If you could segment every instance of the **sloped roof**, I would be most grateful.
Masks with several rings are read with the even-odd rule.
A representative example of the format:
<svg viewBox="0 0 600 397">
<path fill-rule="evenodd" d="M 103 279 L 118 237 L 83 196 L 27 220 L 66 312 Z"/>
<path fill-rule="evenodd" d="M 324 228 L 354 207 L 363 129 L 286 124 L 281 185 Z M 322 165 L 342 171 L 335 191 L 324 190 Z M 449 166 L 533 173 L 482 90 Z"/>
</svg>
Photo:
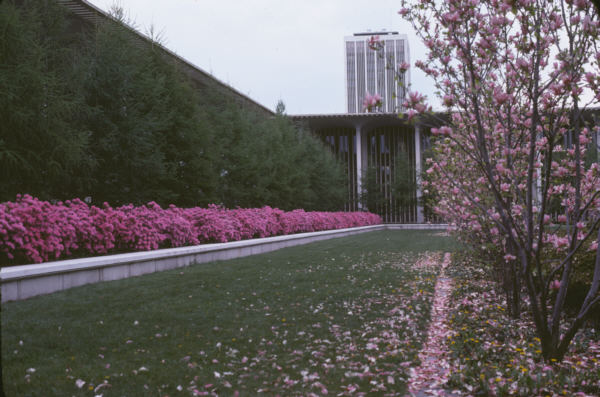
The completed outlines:
<svg viewBox="0 0 600 397">
<path fill-rule="evenodd" d="M 241 103 L 270 116 L 274 115 L 273 111 L 261 104 L 229 85 L 223 82 L 194 64 L 165 47 L 152 41 L 149 37 L 129 26 L 125 25 L 130 31 L 138 37 L 141 41 L 159 48 L 169 57 L 176 61 L 184 73 L 190 77 L 195 83 L 205 87 L 211 85 L 216 87 L 222 92 L 233 97 Z M 77 18 L 89 24 L 94 25 L 108 21 L 120 23 L 107 13 L 85 0 L 54 0 L 59 4 L 66 8 Z"/>
</svg>

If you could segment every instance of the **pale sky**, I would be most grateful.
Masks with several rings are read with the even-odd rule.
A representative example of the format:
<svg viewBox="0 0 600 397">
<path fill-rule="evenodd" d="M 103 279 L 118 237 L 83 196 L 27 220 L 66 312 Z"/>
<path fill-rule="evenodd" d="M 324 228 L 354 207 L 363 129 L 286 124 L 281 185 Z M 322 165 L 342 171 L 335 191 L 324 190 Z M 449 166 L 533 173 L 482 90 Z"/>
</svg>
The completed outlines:
<svg viewBox="0 0 600 397">
<path fill-rule="evenodd" d="M 112 4 L 120 5 L 135 23 L 138 30 L 145 32 L 152 26 L 163 35 L 163 44 L 172 51 L 273 111 L 279 99 L 283 99 L 288 114 L 312 114 L 345 113 L 344 50 L 344 37 L 357 32 L 385 29 L 409 35 L 411 67 L 416 60 L 425 58 L 425 47 L 417 38 L 411 26 L 396 13 L 400 8 L 400 0 L 219 0 L 87 0 L 101 9 L 108 10 Z M 427 95 L 434 109 L 440 108 L 439 101 L 434 96 L 433 82 L 419 70 L 411 68 L 412 89 Z"/>
</svg>

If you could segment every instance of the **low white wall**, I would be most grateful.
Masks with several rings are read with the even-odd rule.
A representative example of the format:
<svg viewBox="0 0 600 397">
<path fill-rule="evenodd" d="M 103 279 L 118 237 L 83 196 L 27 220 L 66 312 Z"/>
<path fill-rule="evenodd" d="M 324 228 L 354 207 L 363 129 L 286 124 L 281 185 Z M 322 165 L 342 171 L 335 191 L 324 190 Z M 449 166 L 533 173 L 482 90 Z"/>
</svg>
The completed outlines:
<svg viewBox="0 0 600 397">
<path fill-rule="evenodd" d="M 374 231 L 390 229 L 445 229 L 447 225 L 437 225 L 417 224 L 411 225 L 384 224 L 378 225 L 318 232 L 304 233 L 215 244 L 206 244 L 194 246 L 76 259 L 29 265 L 5 267 L 0 270 L 0 279 L 3 302 L 26 299 L 37 295 L 46 294 L 86 284 L 115 280 L 202 263 L 230 259 L 268 252 L 287 247 Z"/>
</svg>

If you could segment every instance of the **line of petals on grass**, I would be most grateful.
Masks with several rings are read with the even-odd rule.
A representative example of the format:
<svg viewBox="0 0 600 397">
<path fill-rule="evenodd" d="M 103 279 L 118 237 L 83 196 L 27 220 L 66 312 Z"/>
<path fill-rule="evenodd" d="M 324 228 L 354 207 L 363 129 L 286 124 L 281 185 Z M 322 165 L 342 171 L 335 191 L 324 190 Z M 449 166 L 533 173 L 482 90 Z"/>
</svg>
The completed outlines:
<svg viewBox="0 0 600 397">
<path fill-rule="evenodd" d="M 445 270 L 450 262 L 450 254 L 446 252 L 441 266 L 441 270 L 436 283 L 432 307 L 431 320 L 428 329 L 428 338 L 422 350 L 419 354 L 420 366 L 412 369 L 408 383 L 408 390 L 412 396 L 423 394 L 427 395 L 442 396 L 450 395 L 442 388 L 448 381 L 450 366 L 448 362 L 445 341 L 452 332 L 447 324 L 447 315 L 452 282 L 450 278 L 445 277 Z M 436 265 L 436 256 L 431 255 L 416 263 L 415 267 L 428 267 Z"/>
</svg>

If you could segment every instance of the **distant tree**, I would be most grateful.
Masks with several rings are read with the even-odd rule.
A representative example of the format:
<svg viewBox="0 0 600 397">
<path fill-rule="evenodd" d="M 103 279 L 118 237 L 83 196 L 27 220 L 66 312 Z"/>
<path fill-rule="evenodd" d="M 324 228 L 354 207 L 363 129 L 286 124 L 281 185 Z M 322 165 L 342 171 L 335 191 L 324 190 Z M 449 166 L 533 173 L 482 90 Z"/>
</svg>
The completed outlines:
<svg viewBox="0 0 600 397">
<path fill-rule="evenodd" d="M 385 203 L 386 198 L 382 190 L 382 185 L 378 179 L 378 167 L 376 166 L 370 165 L 366 170 L 362 176 L 361 182 L 362 190 L 360 196 L 360 200 L 364 209 L 372 212 L 377 213 L 379 210 Z"/>
<path fill-rule="evenodd" d="M 417 185 L 416 176 L 412 167 L 409 155 L 405 150 L 401 150 L 397 155 L 393 166 L 394 173 L 392 177 L 391 186 L 392 196 L 402 208 L 403 207 L 407 206 L 416 200 L 416 189 Z"/>
<path fill-rule="evenodd" d="M 319 140 L 294 126 L 287 117 L 268 119 L 230 105 L 214 117 L 216 146 L 222 148 L 223 152 L 218 161 L 220 172 L 219 195 L 226 206 L 239 206 L 243 207 L 269 205 L 285 209 L 301 208 L 314 210 L 321 209 L 341 209 L 343 205 L 343 174 L 339 165 Z"/>
<path fill-rule="evenodd" d="M 279 115 L 284 115 L 286 110 L 286 107 L 284 102 L 280 99 L 277 103 L 276 108 L 276 114 Z"/>
<path fill-rule="evenodd" d="M 406 151 L 400 150 L 394 160 L 393 167 L 386 168 L 392 173 L 389 176 L 389 180 L 381 175 L 387 171 L 385 167 L 370 165 L 366 170 L 362 178 L 362 186 L 361 201 L 363 206 L 368 210 L 374 212 L 380 211 L 382 207 L 393 201 L 397 205 L 401 207 L 407 207 L 416 199 L 416 177 L 413 170 L 410 166 L 410 160 Z"/>
<path fill-rule="evenodd" d="M 301 175 L 307 183 L 309 187 L 303 189 L 304 194 L 297 193 L 305 204 L 307 209 L 326 211 L 338 211 L 342 210 L 346 199 L 347 189 L 345 183 L 345 178 L 343 169 L 340 163 L 323 144 L 320 140 L 302 129 L 296 132 L 296 139 L 298 143 L 297 164 L 303 164 L 301 168 L 297 170 L 297 174 Z M 298 198 L 296 203 L 301 204 Z M 288 123 L 288 128 L 292 128 Z"/>
</svg>

